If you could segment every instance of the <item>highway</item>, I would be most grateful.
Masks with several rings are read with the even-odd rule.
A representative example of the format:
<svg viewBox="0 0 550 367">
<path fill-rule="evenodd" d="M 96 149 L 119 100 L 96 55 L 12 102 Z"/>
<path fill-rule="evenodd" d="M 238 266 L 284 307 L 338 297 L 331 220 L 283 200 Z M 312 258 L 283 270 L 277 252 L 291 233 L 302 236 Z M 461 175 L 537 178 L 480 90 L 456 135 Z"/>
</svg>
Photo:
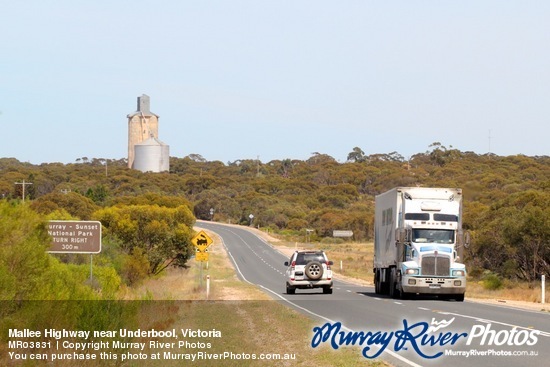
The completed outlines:
<svg viewBox="0 0 550 367">
<path fill-rule="evenodd" d="M 329 326 L 337 327 L 339 322 L 344 333 L 363 332 L 364 339 L 358 350 L 370 356 L 380 352 L 379 358 L 395 366 L 438 366 L 444 364 L 448 366 L 544 366 L 550 358 L 550 314 L 546 312 L 529 311 L 503 306 L 488 305 L 469 301 L 461 302 L 439 300 L 435 298 L 419 298 L 408 300 L 396 300 L 376 295 L 373 287 L 360 286 L 335 279 L 333 295 L 324 295 L 321 289 L 299 290 L 293 295 L 286 295 L 284 273 L 286 269 L 283 264 L 288 258 L 268 243 L 244 227 L 230 226 L 204 221 L 197 221 L 196 226 L 218 233 L 241 279 L 257 286 L 277 300 L 319 321 L 317 333 L 312 333 L 312 339 L 322 345 L 334 341 L 337 345 L 342 341 L 330 331 Z"/>
</svg>

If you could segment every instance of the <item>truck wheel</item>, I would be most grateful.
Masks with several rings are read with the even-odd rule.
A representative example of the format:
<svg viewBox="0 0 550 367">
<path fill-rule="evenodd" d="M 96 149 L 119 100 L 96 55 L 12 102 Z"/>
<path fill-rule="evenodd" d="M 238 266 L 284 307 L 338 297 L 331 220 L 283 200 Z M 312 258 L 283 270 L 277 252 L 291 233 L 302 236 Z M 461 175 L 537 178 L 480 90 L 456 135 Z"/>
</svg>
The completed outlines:
<svg viewBox="0 0 550 367">
<path fill-rule="evenodd" d="M 375 290 L 375 294 L 381 294 L 381 287 L 379 278 L 380 278 L 378 270 L 376 270 L 374 278 Z"/>
<path fill-rule="evenodd" d="M 389 280 L 386 280 L 384 283 L 381 279 L 381 275 L 382 273 L 383 272 L 379 271 L 379 290 L 381 295 L 388 295 L 389 293 L 390 284 Z M 386 273 L 387 275 L 387 272 Z"/>
<path fill-rule="evenodd" d="M 396 276 L 395 271 L 393 268 L 390 273 L 389 292 L 390 297 L 393 298 L 398 298 L 398 291 L 396 288 Z"/>
<path fill-rule="evenodd" d="M 457 295 L 454 297 L 455 301 L 459 302 L 463 302 L 464 300 L 465 294 L 459 294 L 461 295 Z"/>
<path fill-rule="evenodd" d="M 305 273 L 308 278 L 313 280 L 317 280 L 321 278 L 323 274 L 323 269 L 322 264 L 316 261 L 311 261 L 313 262 L 308 263 L 305 268 Z"/>
</svg>

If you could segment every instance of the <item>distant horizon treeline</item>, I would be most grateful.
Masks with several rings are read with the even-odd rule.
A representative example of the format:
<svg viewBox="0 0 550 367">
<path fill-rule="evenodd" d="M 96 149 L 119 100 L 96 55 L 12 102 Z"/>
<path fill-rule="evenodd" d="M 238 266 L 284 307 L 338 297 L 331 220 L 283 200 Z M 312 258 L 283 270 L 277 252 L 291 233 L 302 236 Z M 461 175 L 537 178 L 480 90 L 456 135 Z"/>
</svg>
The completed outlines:
<svg viewBox="0 0 550 367">
<path fill-rule="evenodd" d="M 296 240 L 304 240 L 307 229 L 312 229 L 311 241 L 321 241 L 332 236 L 332 230 L 353 230 L 355 241 L 369 241 L 373 239 L 374 196 L 397 186 L 462 187 L 464 198 L 464 227 L 471 232 L 473 243 L 464 256 L 471 273 L 490 271 L 511 279 L 533 280 L 550 271 L 550 157 L 517 155 L 504 157 L 491 154 L 480 155 L 432 143 L 429 150 L 406 159 L 397 152 L 367 155 L 358 146 L 351 150 L 345 163 L 340 163 L 327 154 L 315 153 L 307 160 L 280 159 L 264 163 L 253 159 L 245 159 L 232 162 L 208 161 L 196 153 L 183 158 L 170 157 L 170 173 L 144 173 L 126 168 L 126 161 L 84 157 L 72 164 L 48 163 L 37 165 L 21 162 L 13 158 L 0 158 L 0 199 L 21 200 L 23 195 L 23 180 L 33 185 L 25 185 L 25 199 L 33 210 L 45 215 L 62 209 L 75 218 L 87 220 L 100 210 L 123 206 L 139 197 L 144 204 L 161 206 L 176 198 L 189 202 L 194 216 L 201 219 L 257 226 Z"/>
</svg>

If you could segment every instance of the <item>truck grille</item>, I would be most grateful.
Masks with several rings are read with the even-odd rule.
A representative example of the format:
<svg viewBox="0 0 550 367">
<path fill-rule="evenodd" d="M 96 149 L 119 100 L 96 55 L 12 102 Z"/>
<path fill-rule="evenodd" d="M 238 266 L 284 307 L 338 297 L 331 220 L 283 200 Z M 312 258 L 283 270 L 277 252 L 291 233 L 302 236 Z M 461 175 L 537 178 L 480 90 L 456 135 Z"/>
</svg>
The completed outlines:
<svg viewBox="0 0 550 367">
<path fill-rule="evenodd" d="M 445 276 L 450 276 L 450 258 L 445 256 L 423 256 L 422 259 L 422 275 Z"/>
</svg>

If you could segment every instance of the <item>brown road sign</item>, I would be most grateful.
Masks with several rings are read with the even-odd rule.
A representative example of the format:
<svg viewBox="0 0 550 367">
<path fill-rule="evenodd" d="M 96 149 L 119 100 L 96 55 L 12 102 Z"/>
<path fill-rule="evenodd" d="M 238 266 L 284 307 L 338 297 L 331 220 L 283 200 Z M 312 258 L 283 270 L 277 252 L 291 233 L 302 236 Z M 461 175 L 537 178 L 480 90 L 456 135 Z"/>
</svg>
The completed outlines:
<svg viewBox="0 0 550 367">
<path fill-rule="evenodd" d="M 205 232 L 201 230 L 197 235 L 193 237 L 191 241 L 192 241 L 193 245 L 196 246 L 202 253 L 207 248 L 213 243 L 213 241 Z"/>
<path fill-rule="evenodd" d="M 52 239 L 50 250 L 47 252 L 54 253 L 97 253 L 101 252 L 101 223 L 98 221 L 49 221 L 48 226 L 48 233 Z"/>
</svg>

